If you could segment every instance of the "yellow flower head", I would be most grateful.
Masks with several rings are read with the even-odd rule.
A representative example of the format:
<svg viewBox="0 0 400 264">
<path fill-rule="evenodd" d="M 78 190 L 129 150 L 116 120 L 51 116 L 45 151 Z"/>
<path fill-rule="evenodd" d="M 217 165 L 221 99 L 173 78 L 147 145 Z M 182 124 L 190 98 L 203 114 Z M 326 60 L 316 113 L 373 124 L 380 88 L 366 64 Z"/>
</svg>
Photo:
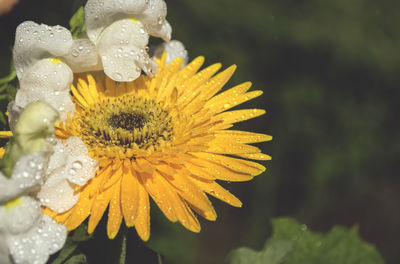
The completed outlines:
<svg viewBox="0 0 400 264">
<path fill-rule="evenodd" d="M 134 226 L 142 240 L 148 240 L 150 233 L 149 195 L 171 222 L 179 221 L 184 227 L 194 232 L 200 232 L 200 226 L 195 213 L 211 221 L 216 220 L 216 214 L 212 205 L 206 194 L 211 195 L 231 205 L 241 207 L 241 201 L 218 184 L 215 180 L 232 181 L 247 181 L 266 170 L 262 165 L 247 159 L 262 160 L 270 160 L 269 156 L 261 153 L 260 149 L 247 144 L 271 140 L 269 135 L 233 130 L 228 130 L 235 123 L 256 117 L 265 113 L 264 109 L 252 109 L 225 111 L 231 108 L 261 95 L 261 91 L 247 92 L 252 84 L 247 82 L 217 94 L 234 73 L 236 67 L 232 66 L 217 74 L 221 64 L 215 64 L 199 71 L 204 61 L 204 57 L 198 57 L 181 70 L 183 61 L 180 57 L 166 66 L 166 54 L 158 61 L 159 71 L 154 77 L 142 76 L 132 82 L 118 83 L 103 75 L 88 75 L 78 78 L 76 87 L 72 86 L 73 99 L 77 109 L 73 116 L 56 126 L 56 135 L 62 139 L 77 135 L 87 146 L 91 157 L 100 162 L 96 176 L 85 185 L 76 187 L 80 194 L 79 199 L 75 206 L 67 212 L 58 215 L 46 208 L 45 212 L 61 223 L 65 224 L 69 230 L 73 230 L 89 217 L 88 228 L 89 233 L 93 232 L 108 206 L 107 234 L 111 238 L 115 238 L 123 219 L 128 227 Z"/>
</svg>

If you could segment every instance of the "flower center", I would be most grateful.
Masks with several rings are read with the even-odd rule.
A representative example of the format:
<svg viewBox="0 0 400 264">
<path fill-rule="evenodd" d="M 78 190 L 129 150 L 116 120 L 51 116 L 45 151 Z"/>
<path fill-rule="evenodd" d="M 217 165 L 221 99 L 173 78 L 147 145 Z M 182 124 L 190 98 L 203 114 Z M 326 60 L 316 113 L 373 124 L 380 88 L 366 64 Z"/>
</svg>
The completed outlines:
<svg viewBox="0 0 400 264">
<path fill-rule="evenodd" d="M 116 157 L 122 153 L 132 153 L 127 156 L 134 156 L 136 150 L 153 150 L 170 141 L 173 136 L 173 129 L 172 118 L 169 113 L 165 110 L 155 101 L 132 96 L 132 94 L 127 94 L 119 97 L 108 97 L 98 102 L 93 104 L 79 112 L 75 113 L 73 120 L 77 133 L 74 133 L 83 140 L 90 150 L 96 155 L 103 155 L 106 148 L 113 149 L 107 153 L 115 153 Z M 113 156 L 114 154 L 107 154 L 107 156 Z M 103 154 L 98 154 L 100 149 Z"/>
<path fill-rule="evenodd" d="M 111 127 L 116 128 L 121 128 L 127 130 L 142 129 L 146 123 L 146 116 L 143 114 L 139 112 L 135 112 L 131 113 L 121 113 L 112 115 L 108 120 L 108 123 Z"/>
</svg>

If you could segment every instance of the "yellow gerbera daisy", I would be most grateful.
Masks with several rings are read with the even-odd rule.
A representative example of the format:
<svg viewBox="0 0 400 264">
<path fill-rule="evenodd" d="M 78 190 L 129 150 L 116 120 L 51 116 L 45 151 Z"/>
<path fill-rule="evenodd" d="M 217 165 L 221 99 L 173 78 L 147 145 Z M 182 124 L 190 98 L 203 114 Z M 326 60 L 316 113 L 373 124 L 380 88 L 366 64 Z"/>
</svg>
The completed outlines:
<svg viewBox="0 0 400 264">
<path fill-rule="evenodd" d="M 266 170 L 264 166 L 245 159 L 270 160 L 269 156 L 261 153 L 260 149 L 247 144 L 271 140 L 269 135 L 231 130 L 232 124 L 262 115 L 266 111 L 258 109 L 248 109 L 223 112 L 231 108 L 261 95 L 262 91 L 247 92 L 252 83 L 246 82 L 216 95 L 232 75 L 236 67 L 232 66 L 213 76 L 220 68 L 221 64 L 215 64 L 198 72 L 205 59 L 200 56 L 182 69 L 183 60 L 179 58 L 165 66 L 165 55 L 158 61 L 159 71 L 154 77 L 142 76 L 133 82 L 118 83 L 103 75 L 87 75 L 77 79 L 77 85 L 71 87 L 76 110 L 73 116 L 69 116 L 66 122 L 56 124 L 56 135 L 62 139 L 77 135 L 87 146 L 91 157 L 98 160 L 99 166 L 95 177 L 84 186 L 76 190 L 80 192 L 79 200 L 73 208 L 60 215 L 47 209 L 43 210 L 70 230 L 76 229 L 88 216 L 88 232 L 92 234 L 108 206 L 107 235 L 113 239 L 118 232 L 123 218 L 128 227 L 134 226 L 142 240 L 148 240 L 150 233 L 149 195 L 171 222 L 179 221 L 184 227 L 194 232 L 200 232 L 200 225 L 193 211 L 209 220 L 216 220 L 216 213 L 206 193 L 239 208 L 242 204 L 239 199 L 219 185 L 215 180 L 232 181 L 247 181 Z"/>
</svg>

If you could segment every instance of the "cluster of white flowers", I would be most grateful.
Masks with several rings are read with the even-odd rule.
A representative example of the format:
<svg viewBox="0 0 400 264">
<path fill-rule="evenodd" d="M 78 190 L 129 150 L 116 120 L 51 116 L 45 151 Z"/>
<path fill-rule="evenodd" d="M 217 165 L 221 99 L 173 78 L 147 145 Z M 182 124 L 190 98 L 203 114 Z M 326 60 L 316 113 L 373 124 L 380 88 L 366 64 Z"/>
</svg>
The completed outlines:
<svg viewBox="0 0 400 264">
<path fill-rule="evenodd" d="M 44 206 L 60 214 L 73 207 L 79 196 L 75 187 L 84 185 L 96 174 L 97 162 L 89 156 L 88 149 L 78 137 L 72 137 L 63 142 L 54 137 L 54 122 L 66 120 L 67 116 L 74 114 L 75 106 L 70 95 L 70 87 L 73 82 L 74 73 L 93 71 L 103 71 L 110 78 L 119 82 L 133 81 L 139 77 L 142 71 L 150 76 L 157 72 L 155 57 L 150 57 L 148 45 L 149 36 L 160 37 L 166 42 L 155 49 L 155 56 L 160 56 L 163 52 L 167 52 L 167 64 L 177 57 L 183 57 L 187 63 L 187 52 L 182 44 L 175 40 L 171 41 L 171 26 L 166 20 L 166 3 L 162 0 L 88 0 L 85 9 L 86 34 L 79 39 L 73 39 L 70 31 L 60 26 L 50 26 L 27 21 L 17 27 L 13 57 L 19 85 L 15 100 L 8 105 L 10 127 L 13 133 L 13 137 L 4 159 L 12 165 L 8 174 L 0 172 L 0 263 L 45 263 L 50 255 L 62 248 L 67 235 L 66 228 L 42 213 Z"/>
<path fill-rule="evenodd" d="M 11 175 L 0 172 L 0 260 L 1 264 L 16 263 L 45 263 L 51 254 L 61 249 L 65 241 L 67 234 L 66 228 L 42 213 L 41 204 L 37 194 L 46 179 L 46 170 L 49 159 L 52 154 L 51 147 L 53 139 L 54 123 L 58 117 L 58 112 L 45 102 L 39 101 L 28 105 L 21 114 L 13 130 L 14 136 L 2 161 L 3 171 L 11 173 L 3 167 L 12 167 Z"/>
</svg>

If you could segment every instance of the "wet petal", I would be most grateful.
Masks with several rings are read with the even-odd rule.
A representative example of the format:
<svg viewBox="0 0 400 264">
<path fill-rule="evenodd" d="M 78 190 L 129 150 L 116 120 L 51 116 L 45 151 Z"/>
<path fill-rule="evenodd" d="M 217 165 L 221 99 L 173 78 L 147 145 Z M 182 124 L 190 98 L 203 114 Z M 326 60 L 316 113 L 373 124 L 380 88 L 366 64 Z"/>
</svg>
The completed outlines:
<svg viewBox="0 0 400 264">
<path fill-rule="evenodd" d="M 15 263 L 33 263 L 44 264 L 49 259 L 49 255 L 61 249 L 65 242 L 67 234 L 66 228 L 65 227 L 54 222 L 50 217 L 43 215 L 39 222 L 37 221 L 36 225 L 26 233 L 15 235 L 8 238 L 8 243 L 11 255 Z"/>
<path fill-rule="evenodd" d="M 60 168 L 52 173 L 41 187 L 41 189 L 37 196 L 40 200 L 43 205 L 48 207 L 54 211 L 61 213 L 67 211 L 75 205 L 79 197 L 79 193 L 75 193 L 73 184 L 67 181 L 68 171 L 64 168 Z"/>
<path fill-rule="evenodd" d="M 98 42 L 98 48 L 104 68 L 105 73 L 112 79 L 116 81 L 132 81 L 139 77 L 142 68 L 151 67 L 148 55 L 145 49 L 148 43 L 148 35 L 139 21 L 131 19 L 124 19 L 115 22 L 106 28 L 101 35 Z"/>
<path fill-rule="evenodd" d="M 22 23 L 17 27 L 15 43 L 13 52 L 14 64 L 18 78 L 21 79 L 27 70 L 34 64 L 43 58 L 52 57 L 60 57 L 67 53 L 70 49 L 73 42 L 71 34 L 66 28 L 59 26 L 48 26 L 43 24 L 39 25 L 31 21 L 27 21 Z"/>
<path fill-rule="evenodd" d="M 155 26 L 163 24 L 165 20 L 165 18 L 167 14 L 167 9 L 166 4 L 164 0 L 147 0 L 148 3 L 145 9 L 142 14 L 140 14 L 137 18 L 141 20 L 143 24 L 147 26 L 151 26 L 155 27 Z"/>
<path fill-rule="evenodd" d="M 113 22 L 117 20 L 129 17 L 135 17 L 139 14 L 142 13 L 147 6 L 146 4 L 147 0 L 132 0 L 128 1 L 112 0 L 89 0 L 85 7 L 85 19 L 87 31 L 89 39 L 95 43 L 102 30 Z"/>
<path fill-rule="evenodd" d="M 34 199 L 28 196 L 23 196 L 5 204 L 5 206 L 0 206 L 0 219 L 8 233 L 15 234 L 26 232 L 34 225 L 41 215 L 40 203 Z"/>
<path fill-rule="evenodd" d="M 78 185 L 83 186 L 88 181 L 95 176 L 97 169 L 97 162 L 93 159 L 88 156 L 88 150 L 85 144 L 82 140 L 77 137 L 69 137 L 65 143 L 66 147 L 69 154 L 67 158 L 66 166 L 67 174 L 66 178 L 71 182 Z"/>
<path fill-rule="evenodd" d="M 9 195 L 8 199 L 15 197 L 17 193 L 22 194 L 20 193 L 26 192 L 42 183 L 44 177 L 44 173 L 43 169 L 47 162 L 47 152 L 35 152 L 32 154 L 26 155 L 19 158 L 15 165 L 10 181 L 14 182 L 7 185 L 10 189 L 4 190 L 5 192 L 0 195 L 1 198 L 6 197 Z M 11 195 L 13 191 L 11 186 L 17 185 L 19 190 L 12 196 Z"/>
<path fill-rule="evenodd" d="M 177 58 L 180 57 L 184 59 L 184 64 L 181 66 L 183 67 L 187 64 L 188 60 L 188 53 L 184 46 L 180 41 L 176 40 L 172 40 L 172 41 L 161 44 L 155 51 L 155 53 L 154 53 L 156 57 L 160 58 L 165 51 L 167 55 L 166 58 L 166 65 L 170 64 L 173 61 Z"/>
<path fill-rule="evenodd" d="M 52 106 L 59 112 L 61 120 L 65 120 L 68 112 L 74 112 L 75 107 L 69 94 L 69 90 L 73 79 L 73 75 L 71 69 L 64 63 L 56 59 L 43 59 L 32 66 L 24 75 L 24 76 L 20 82 L 20 88 L 17 92 L 15 100 L 16 106 L 23 107 L 32 102 L 39 100 L 44 100 Z"/>
<path fill-rule="evenodd" d="M 78 39 L 74 41 L 72 47 L 68 54 L 64 55 L 63 58 L 70 67 L 73 72 L 77 73 L 81 72 L 102 70 L 102 66 L 95 44 L 88 39 Z"/>
<path fill-rule="evenodd" d="M 149 26 L 147 26 L 147 28 L 149 35 L 156 37 L 160 37 L 161 38 L 165 41 L 169 41 L 171 40 L 172 28 L 170 24 L 165 20 L 161 23 L 159 23 Z"/>
</svg>

